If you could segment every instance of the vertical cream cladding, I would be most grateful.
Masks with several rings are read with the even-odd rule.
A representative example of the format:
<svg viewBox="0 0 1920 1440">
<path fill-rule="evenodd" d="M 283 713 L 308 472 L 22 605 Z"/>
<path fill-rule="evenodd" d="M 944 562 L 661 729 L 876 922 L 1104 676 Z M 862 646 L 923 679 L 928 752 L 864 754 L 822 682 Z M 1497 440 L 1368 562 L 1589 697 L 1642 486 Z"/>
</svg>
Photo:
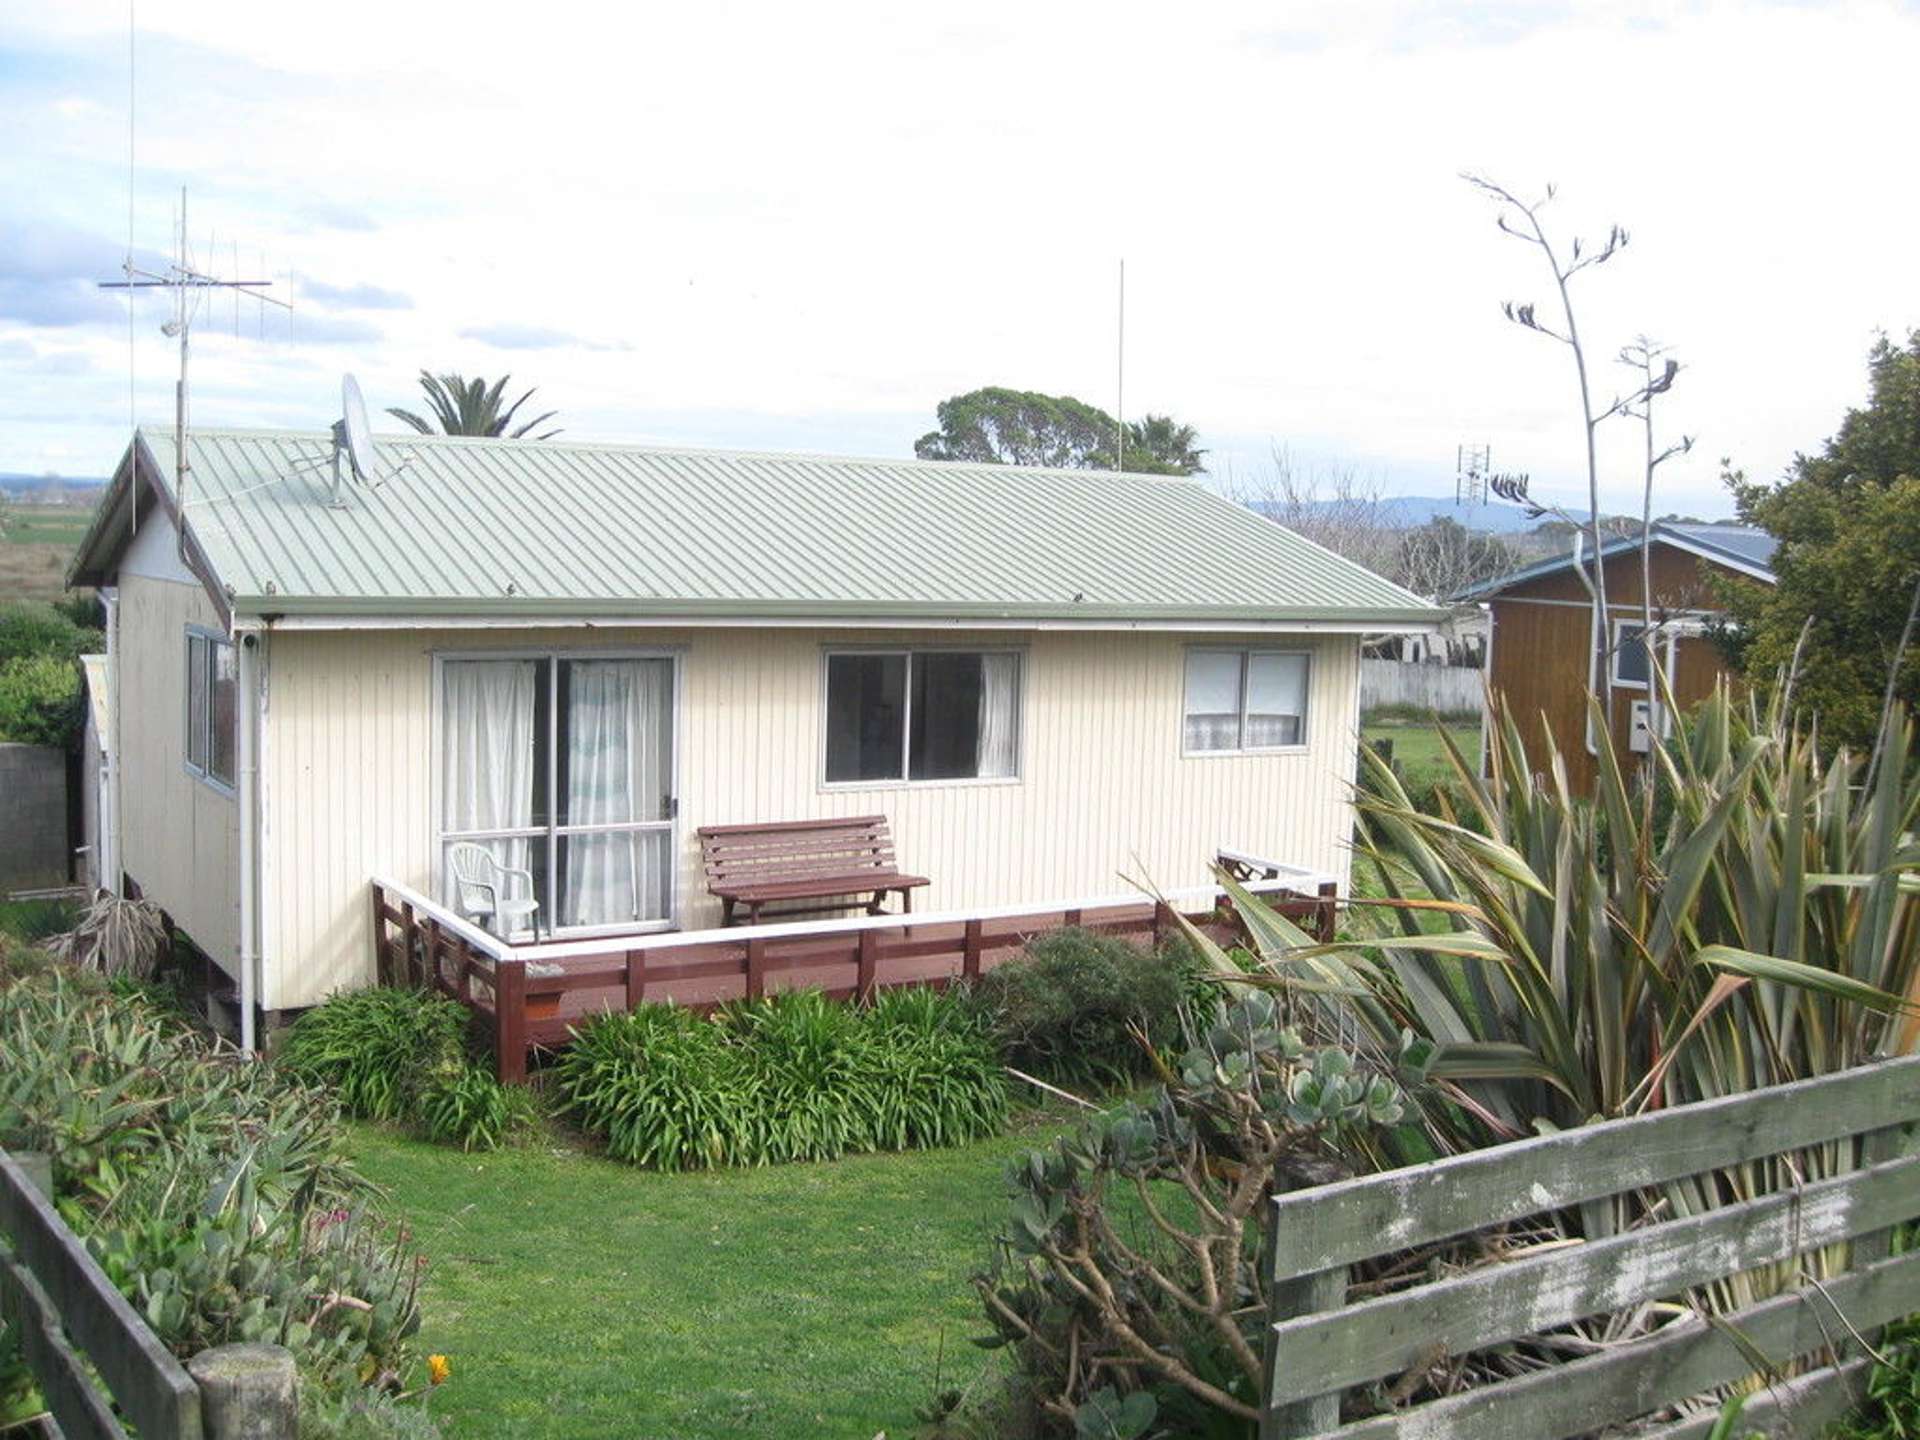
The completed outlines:
<svg viewBox="0 0 1920 1440">
<path fill-rule="evenodd" d="M 200 583 L 137 572 L 165 570 L 161 563 L 143 564 L 149 531 L 145 528 L 118 576 L 115 703 L 119 708 L 118 813 L 121 832 L 121 868 L 229 975 L 238 975 L 238 808 L 234 796 L 193 775 L 185 768 L 186 636 L 191 625 L 222 632 L 221 620 Z M 156 542 L 154 556 L 171 544 L 173 532 L 156 518 L 146 524 Z"/>
<path fill-rule="evenodd" d="M 1251 644 L 1313 652 L 1307 747 L 1297 753 L 1181 756 L 1184 653 L 1191 643 L 1241 645 L 1246 639 L 1142 632 L 831 632 L 787 628 L 671 630 L 282 632 L 274 635 L 265 755 L 268 812 L 264 1003 L 273 1009 L 315 1003 L 334 989 L 367 982 L 371 965 L 367 879 L 379 873 L 428 891 L 433 883 L 435 740 L 433 654 L 514 648 L 595 649 L 672 646 L 683 656 L 677 921 L 687 929 L 717 923 L 718 909 L 704 892 L 693 831 L 698 825 L 881 812 L 890 818 L 903 866 L 933 879 L 915 902 L 921 910 L 1128 892 L 1129 877 L 1167 888 L 1204 883 L 1211 854 L 1224 845 L 1345 874 L 1352 816 L 1347 797 L 1356 758 L 1358 643 L 1354 636 L 1263 637 Z M 1015 782 L 832 788 L 822 786 L 822 655 L 830 645 L 1018 646 L 1024 655 L 1020 778 Z"/>
</svg>

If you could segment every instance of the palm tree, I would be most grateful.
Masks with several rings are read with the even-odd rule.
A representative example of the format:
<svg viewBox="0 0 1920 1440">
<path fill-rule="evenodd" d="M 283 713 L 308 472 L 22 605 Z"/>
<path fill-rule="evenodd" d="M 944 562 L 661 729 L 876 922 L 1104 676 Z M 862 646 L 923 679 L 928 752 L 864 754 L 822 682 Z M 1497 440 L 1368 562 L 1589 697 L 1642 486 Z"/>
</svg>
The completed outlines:
<svg viewBox="0 0 1920 1440">
<path fill-rule="evenodd" d="M 1127 428 L 1125 468 L 1132 470 L 1154 470 L 1161 473 L 1190 475 L 1203 471 L 1206 451 L 1196 447 L 1198 433 L 1194 426 L 1176 423 L 1170 416 L 1148 414 L 1142 421 L 1128 423 Z"/>
<path fill-rule="evenodd" d="M 439 427 L 419 415 L 393 406 L 387 412 L 420 433 L 521 439 L 558 412 L 548 411 L 510 431 L 515 414 L 535 391 L 531 388 L 503 410 L 500 403 L 511 376 L 504 375 L 490 386 L 481 378 L 468 379 L 457 373 L 435 376 L 423 369 L 418 379 Z M 559 427 L 531 437 L 540 441 L 561 433 Z"/>
</svg>

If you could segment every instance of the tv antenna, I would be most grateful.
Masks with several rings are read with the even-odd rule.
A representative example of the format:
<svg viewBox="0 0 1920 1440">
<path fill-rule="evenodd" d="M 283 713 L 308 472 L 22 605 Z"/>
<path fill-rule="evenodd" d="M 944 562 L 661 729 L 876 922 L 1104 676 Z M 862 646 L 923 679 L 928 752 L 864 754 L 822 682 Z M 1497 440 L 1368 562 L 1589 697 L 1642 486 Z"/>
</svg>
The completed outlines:
<svg viewBox="0 0 1920 1440">
<path fill-rule="evenodd" d="M 1463 444 L 1457 448 L 1456 471 L 1456 506 L 1487 504 L 1489 475 L 1491 471 L 1490 444 L 1470 445 Z"/>
<path fill-rule="evenodd" d="M 175 260 L 162 271 L 151 271 L 135 265 L 130 247 L 123 262 L 124 279 L 99 283 L 100 288 L 126 290 L 165 289 L 172 293 L 173 315 L 160 327 L 163 334 L 178 341 L 178 373 L 175 390 L 175 503 L 182 522 L 177 526 L 183 562 L 185 558 L 185 511 L 190 467 L 187 448 L 187 434 L 190 416 L 188 385 L 191 331 L 206 294 L 216 291 L 234 291 L 236 307 L 241 293 L 263 305 L 273 305 L 291 312 L 291 303 L 263 293 L 273 284 L 272 280 L 224 278 L 200 270 L 195 264 L 188 244 L 187 189 L 181 191 Z"/>
</svg>

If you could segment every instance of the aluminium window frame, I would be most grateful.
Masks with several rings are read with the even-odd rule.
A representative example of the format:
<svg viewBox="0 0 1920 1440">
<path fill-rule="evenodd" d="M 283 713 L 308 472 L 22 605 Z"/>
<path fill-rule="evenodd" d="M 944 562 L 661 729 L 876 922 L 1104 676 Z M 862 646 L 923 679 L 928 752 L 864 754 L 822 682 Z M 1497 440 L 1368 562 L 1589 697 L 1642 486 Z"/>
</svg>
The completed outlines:
<svg viewBox="0 0 1920 1440">
<path fill-rule="evenodd" d="M 214 646 L 221 645 L 235 651 L 235 641 L 218 628 L 190 622 L 183 629 L 183 689 L 182 768 L 185 773 L 217 794 L 229 799 L 237 798 L 237 776 L 223 779 L 213 769 L 213 724 Z M 195 764 L 191 757 L 190 739 L 195 729 L 193 682 L 195 641 L 205 646 L 205 713 L 198 722 L 204 764 Z M 236 766 L 238 761 L 237 728 L 243 702 L 239 692 L 237 650 L 234 656 L 236 741 L 232 747 Z"/>
<path fill-rule="evenodd" d="M 1177 718 L 1180 758 L 1186 759 L 1307 754 L 1311 749 L 1309 725 L 1313 714 L 1317 651 L 1309 647 L 1202 643 L 1183 646 L 1181 652 L 1180 705 Z M 1252 661 L 1257 656 L 1300 656 L 1306 661 L 1305 704 L 1299 718 L 1301 740 L 1290 745 L 1248 746 L 1243 743 L 1247 732 L 1250 669 Z M 1190 657 L 1196 654 L 1225 654 L 1240 656 L 1240 718 L 1242 745 L 1233 748 L 1193 749 L 1187 744 L 1187 723 L 1189 716 Z"/>
<path fill-rule="evenodd" d="M 1614 687 L 1651 692 L 1652 670 L 1662 663 L 1655 657 L 1663 626 L 1658 620 L 1649 628 L 1643 619 L 1630 617 L 1616 617 L 1611 622 L 1611 645 L 1608 657 L 1609 678 Z M 1641 632 L 1642 650 L 1647 659 L 1648 673 L 1644 678 L 1636 679 L 1621 675 L 1619 668 L 1628 627 Z"/>
<path fill-rule="evenodd" d="M 1024 784 L 1027 748 L 1029 650 L 1028 646 L 965 643 L 863 644 L 827 644 L 821 646 L 818 695 L 819 741 L 816 747 L 816 788 L 818 793 L 996 787 Z M 942 778 L 915 780 L 911 778 L 913 659 L 915 655 L 970 655 L 1009 654 L 1016 658 L 1014 737 L 1014 767 L 1011 775 Z M 902 710 L 902 777 L 896 778 L 861 779 L 837 781 L 827 779 L 827 762 L 830 743 L 830 665 L 835 656 L 880 656 L 899 655 L 907 659 Z"/>
<path fill-rule="evenodd" d="M 684 674 L 687 644 L 662 645 L 468 647 L 431 651 L 431 687 L 428 755 L 430 767 L 428 833 L 432 850 L 432 894 L 445 895 L 447 846 L 456 840 L 523 839 L 546 845 L 549 887 L 548 903 L 555 913 L 540 916 L 536 931 L 505 937 L 509 943 L 541 943 L 546 940 L 667 932 L 682 928 L 683 902 L 680 847 L 683 836 L 681 793 L 685 734 Z M 557 819 L 558 767 L 558 665 L 565 660 L 668 660 L 672 664 L 669 728 L 671 752 L 668 778 L 672 813 L 666 822 L 669 860 L 665 918 L 651 921 L 629 921 L 593 926 L 569 926 L 556 923 L 559 839 L 569 835 L 627 833 L 660 829 L 663 822 L 625 822 L 609 825 L 549 825 L 524 830 L 448 831 L 444 829 L 443 676 L 446 663 L 502 661 L 512 660 L 549 661 L 550 671 L 545 698 L 549 738 L 546 774 L 550 810 Z"/>
</svg>

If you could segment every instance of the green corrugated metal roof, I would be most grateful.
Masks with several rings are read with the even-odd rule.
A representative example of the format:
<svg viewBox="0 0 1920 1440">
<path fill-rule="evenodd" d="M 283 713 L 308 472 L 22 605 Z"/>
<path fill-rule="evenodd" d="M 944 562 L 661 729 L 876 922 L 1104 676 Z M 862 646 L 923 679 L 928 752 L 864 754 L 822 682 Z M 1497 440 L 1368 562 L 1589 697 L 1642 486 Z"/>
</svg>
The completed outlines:
<svg viewBox="0 0 1920 1440">
<path fill-rule="evenodd" d="M 346 485 L 344 507 L 330 504 L 330 437 L 323 433 L 196 430 L 189 441 L 188 523 L 239 614 L 522 615 L 859 619 L 1206 620 L 1432 623 L 1442 611 L 1188 479 L 934 462 L 405 436 L 378 437 L 381 485 Z M 159 480 L 170 485 L 175 465 L 171 433 L 140 432 Z"/>
</svg>

